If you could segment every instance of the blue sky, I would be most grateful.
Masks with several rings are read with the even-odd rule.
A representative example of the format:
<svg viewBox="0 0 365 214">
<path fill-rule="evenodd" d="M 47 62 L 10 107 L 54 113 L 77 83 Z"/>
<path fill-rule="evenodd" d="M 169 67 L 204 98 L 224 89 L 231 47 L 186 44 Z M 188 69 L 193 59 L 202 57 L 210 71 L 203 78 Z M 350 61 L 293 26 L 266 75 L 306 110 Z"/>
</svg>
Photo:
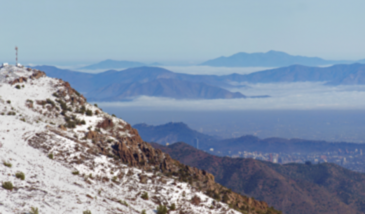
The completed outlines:
<svg viewBox="0 0 365 214">
<path fill-rule="evenodd" d="M 186 0 L 182 1 L 164 0 L 140 0 L 136 1 L 110 0 L 99 1 L 91 0 L 65 0 L 61 1 L 39 0 L 14 0 L 1 2 L 0 24 L 1 28 L 0 39 L 0 61 L 14 62 L 14 46 L 19 45 L 19 58 L 22 63 L 63 64 L 89 63 L 106 59 L 131 60 L 146 62 L 185 62 L 190 63 L 199 62 L 224 55 L 228 56 L 238 52 L 265 52 L 271 50 L 277 50 L 296 55 L 317 56 L 329 59 L 338 59 L 355 60 L 365 58 L 365 41 L 364 14 L 365 1 L 361 0 L 294 0 L 254 0 L 218 0 Z"/>
</svg>

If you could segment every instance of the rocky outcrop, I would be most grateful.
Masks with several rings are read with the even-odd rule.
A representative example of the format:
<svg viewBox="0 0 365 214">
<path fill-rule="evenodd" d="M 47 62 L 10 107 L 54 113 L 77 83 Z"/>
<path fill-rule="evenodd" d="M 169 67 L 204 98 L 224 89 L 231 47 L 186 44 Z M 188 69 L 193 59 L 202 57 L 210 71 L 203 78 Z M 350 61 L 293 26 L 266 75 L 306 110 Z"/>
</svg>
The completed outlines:
<svg viewBox="0 0 365 214">
<path fill-rule="evenodd" d="M 114 125 L 113 120 L 109 118 L 105 118 L 102 122 L 98 123 L 97 127 L 100 128 L 106 129 L 108 128 L 112 128 Z"/>
<path fill-rule="evenodd" d="M 99 149 L 98 153 L 104 154 L 113 157 L 127 165 L 149 171 L 159 172 L 171 177 L 175 177 L 180 181 L 187 182 L 193 187 L 204 192 L 208 195 L 218 200 L 228 204 L 232 207 L 238 210 L 256 210 L 251 213 L 279 213 L 268 207 L 267 203 L 260 201 L 238 194 L 223 186 L 215 182 L 215 177 L 211 174 L 204 170 L 182 164 L 178 161 L 171 158 L 170 155 L 152 147 L 149 143 L 144 142 L 139 135 L 137 130 L 128 125 L 121 122 L 117 123 L 112 117 L 106 117 L 97 124 L 97 129 L 88 131 L 85 136 L 86 139 L 90 139 Z M 139 178 L 141 183 L 146 182 L 145 178 L 141 175 Z"/>
<path fill-rule="evenodd" d="M 9 83 L 12 85 L 19 83 L 27 82 L 27 78 L 25 77 L 20 77 L 16 79 Z"/>
<path fill-rule="evenodd" d="M 32 79 L 38 79 L 42 77 L 46 76 L 45 72 L 40 71 L 38 70 L 34 70 L 33 74 L 29 77 Z"/>
<path fill-rule="evenodd" d="M 64 131 L 68 130 L 63 126 L 65 125 L 60 125 L 59 128 Z"/>
<path fill-rule="evenodd" d="M 57 94 L 58 97 L 62 97 L 64 98 L 68 96 L 68 99 L 65 99 L 65 102 L 71 102 L 72 104 L 76 103 L 82 106 L 83 105 L 86 103 L 86 98 L 74 89 L 72 88 L 68 82 L 61 81 L 60 85 L 63 86 L 63 89 L 58 91 Z"/>
<path fill-rule="evenodd" d="M 89 131 L 86 135 L 86 139 L 94 139 L 94 140 L 98 138 L 98 133 L 94 131 Z"/>
<path fill-rule="evenodd" d="M 203 170 L 188 166 L 183 164 L 178 161 L 173 159 L 167 154 L 158 149 L 154 149 L 151 145 L 143 141 L 138 134 L 137 130 L 127 126 L 125 130 L 134 135 L 127 138 L 125 137 L 121 138 L 117 137 L 118 141 L 113 145 L 113 152 L 123 163 L 127 163 L 128 165 L 141 168 L 145 170 L 151 170 L 152 167 L 168 176 L 175 176 L 181 181 L 189 182 L 194 188 L 198 189 L 219 200 L 231 205 L 234 208 L 238 210 L 255 210 L 259 212 L 265 213 L 269 212 L 268 204 L 236 193 L 225 187 L 215 182 L 213 175 Z M 105 120 L 98 126 L 109 128 L 111 123 Z M 273 214 L 278 212 L 274 210 L 270 210 Z"/>
</svg>

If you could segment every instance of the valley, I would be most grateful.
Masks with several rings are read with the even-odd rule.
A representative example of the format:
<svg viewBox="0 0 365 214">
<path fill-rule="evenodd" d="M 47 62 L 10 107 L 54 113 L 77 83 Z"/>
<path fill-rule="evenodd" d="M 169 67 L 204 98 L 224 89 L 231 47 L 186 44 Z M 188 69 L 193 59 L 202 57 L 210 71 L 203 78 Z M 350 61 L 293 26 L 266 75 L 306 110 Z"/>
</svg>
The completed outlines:
<svg viewBox="0 0 365 214">
<path fill-rule="evenodd" d="M 267 201 L 269 205 L 281 210 L 285 214 L 293 213 L 300 214 L 305 214 L 310 213 L 314 214 L 347 213 L 365 213 L 364 201 L 365 175 L 362 173 L 354 172 L 332 163 L 308 164 L 300 164 L 296 163 L 286 164 L 276 164 L 266 161 L 255 160 L 250 158 L 240 158 L 220 157 L 204 152 L 184 143 L 176 143 L 168 146 L 152 143 L 153 146 L 162 150 L 183 163 L 192 166 L 198 166 L 213 174 L 218 182 L 232 189 L 232 191 L 252 196 L 257 199 L 263 200 Z"/>
<path fill-rule="evenodd" d="M 247 135 L 236 138 L 227 139 L 223 139 L 198 132 L 190 128 L 185 123 L 170 123 L 158 126 L 143 124 L 138 124 L 134 126 L 138 131 L 145 141 L 158 143 L 161 145 L 172 145 L 177 142 L 183 142 L 210 154 L 223 157 L 240 158 L 249 158 L 281 164 L 296 163 L 309 163 L 313 164 L 324 163 L 334 163 L 348 169 L 360 172 L 365 172 L 365 144 L 361 143 L 332 142 L 298 139 L 272 138 L 261 139 L 255 136 Z"/>
</svg>

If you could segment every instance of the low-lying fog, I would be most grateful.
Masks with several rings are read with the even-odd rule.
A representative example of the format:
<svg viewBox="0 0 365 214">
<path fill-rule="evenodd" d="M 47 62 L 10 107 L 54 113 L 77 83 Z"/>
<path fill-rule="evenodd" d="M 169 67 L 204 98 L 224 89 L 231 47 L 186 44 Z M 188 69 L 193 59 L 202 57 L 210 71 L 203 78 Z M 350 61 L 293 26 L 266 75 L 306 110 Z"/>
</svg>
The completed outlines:
<svg viewBox="0 0 365 214">
<path fill-rule="evenodd" d="M 140 97 L 130 102 L 108 103 L 98 103 L 103 109 L 120 117 L 132 124 L 141 123 L 156 125 L 173 121 L 186 123 L 192 128 L 201 132 L 226 138 L 239 136 L 247 134 L 253 134 L 263 138 L 270 137 L 300 138 L 321 140 L 338 141 L 365 142 L 365 92 L 365 86 L 325 86 L 321 83 L 310 83 L 263 84 L 252 84 L 239 88 L 231 88 L 230 91 L 238 91 L 248 96 L 261 95 L 269 95 L 269 98 L 259 98 L 212 100 L 178 100 L 165 98 L 147 97 Z"/>
<path fill-rule="evenodd" d="M 365 109 L 365 86 L 325 86 L 321 83 L 281 83 L 279 84 L 252 84 L 242 88 L 231 88 L 230 91 L 238 91 L 248 96 L 267 95 L 271 97 L 265 98 L 229 99 L 197 100 L 179 100 L 167 98 L 152 97 L 142 96 L 130 102 L 123 102 L 103 103 L 102 106 L 109 106 L 147 110 L 172 110 L 193 111 L 200 110 L 209 111 L 207 110 L 215 111 L 219 110 L 223 111 L 232 110 L 281 110 L 279 109 L 302 110 L 335 109 L 339 110 L 360 109 Z"/>
</svg>

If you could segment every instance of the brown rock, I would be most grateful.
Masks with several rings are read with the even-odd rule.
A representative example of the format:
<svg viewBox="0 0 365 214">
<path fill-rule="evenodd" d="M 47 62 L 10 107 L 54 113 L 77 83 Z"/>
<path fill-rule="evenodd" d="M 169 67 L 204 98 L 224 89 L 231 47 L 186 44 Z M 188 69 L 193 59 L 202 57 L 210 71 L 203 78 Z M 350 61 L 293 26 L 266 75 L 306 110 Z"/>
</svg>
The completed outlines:
<svg viewBox="0 0 365 214">
<path fill-rule="evenodd" d="M 20 83 L 27 82 L 27 78 L 25 77 L 20 77 L 16 79 L 9 84 L 13 85 L 17 83 Z"/>
<path fill-rule="evenodd" d="M 104 118 L 104 119 L 103 121 L 98 123 L 97 127 L 105 129 L 109 128 L 114 126 L 112 119 L 108 118 Z"/>
<path fill-rule="evenodd" d="M 32 79 L 38 79 L 42 77 L 45 77 L 46 75 L 44 72 L 40 71 L 36 70 L 38 71 L 36 71 L 29 77 Z"/>
<path fill-rule="evenodd" d="M 201 202 L 200 196 L 199 198 L 196 194 L 191 200 L 191 203 L 195 205 L 199 205 Z"/>
<path fill-rule="evenodd" d="M 86 134 L 86 138 L 89 139 L 94 139 L 98 137 L 98 133 L 94 131 L 91 131 L 91 130 Z"/>
<path fill-rule="evenodd" d="M 148 178 L 146 175 L 140 174 L 139 175 L 140 183 L 145 184 L 147 184 Z"/>
</svg>

